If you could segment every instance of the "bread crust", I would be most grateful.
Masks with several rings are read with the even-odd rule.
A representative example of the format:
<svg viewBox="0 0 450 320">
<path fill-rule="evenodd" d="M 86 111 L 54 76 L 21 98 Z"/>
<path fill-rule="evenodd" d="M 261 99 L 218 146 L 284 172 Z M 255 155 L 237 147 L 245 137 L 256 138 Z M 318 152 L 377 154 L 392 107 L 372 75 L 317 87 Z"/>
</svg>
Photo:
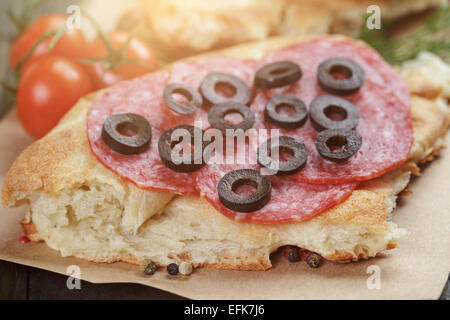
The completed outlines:
<svg viewBox="0 0 450 320">
<path fill-rule="evenodd" d="M 86 130 L 86 114 L 92 102 L 102 95 L 104 91 L 100 91 L 81 99 L 77 104 L 46 137 L 34 143 L 19 156 L 9 171 L 2 192 L 2 201 L 6 207 L 21 205 L 23 201 L 29 202 L 37 194 L 55 195 L 64 190 L 84 187 L 90 181 L 106 181 L 115 190 L 143 192 L 130 182 L 124 181 L 100 164 L 92 154 L 89 147 Z M 388 203 L 407 185 L 410 172 L 417 174 L 419 170 L 416 163 L 429 160 L 436 154 L 441 147 L 438 143 L 445 134 L 448 124 L 448 115 L 431 100 L 413 95 L 411 111 L 414 129 L 415 141 L 408 160 L 404 165 L 380 178 L 364 182 L 346 201 L 306 222 L 318 224 L 322 226 L 358 226 L 382 237 L 392 232 L 393 225 L 388 221 L 395 204 Z M 290 240 L 295 241 L 295 234 L 304 227 L 305 223 L 299 223 L 272 225 L 252 225 L 229 220 L 215 210 L 205 201 L 198 197 L 177 197 L 171 201 L 173 195 L 165 195 L 163 206 L 167 206 L 162 214 L 151 218 L 149 223 L 157 225 L 151 230 L 162 230 L 166 221 L 174 221 L 174 226 L 183 222 L 177 215 L 181 209 L 194 221 L 210 219 L 213 226 L 227 233 L 239 230 L 236 234 L 240 237 L 237 241 L 244 244 L 268 244 L 264 248 L 244 251 L 234 248 L 219 254 L 214 262 L 199 261 L 188 251 L 180 251 L 173 259 L 192 261 L 197 266 L 213 266 L 220 269 L 253 270 L 264 270 L 271 267 L 269 254 Z M 290 38 L 275 38 L 270 40 L 238 46 L 189 59 L 217 56 L 260 59 L 269 52 L 292 43 L 310 39 L 310 36 Z M 385 240 L 385 245 L 376 252 L 371 252 L 368 248 L 360 247 L 358 253 L 338 250 L 325 255 L 326 259 L 337 262 L 347 262 L 370 258 L 396 246 L 396 237 Z M 98 258 L 84 253 L 76 253 L 77 257 L 96 262 L 107 262 L 124 261 L 134 263 L 139 261 L 138 257 L 127 255 L 116 255 Z M 41 240 L 38 229 L 33 222 L 33 212 L 28 213 L 22 224 L 25 234 L 33 241 Z M 162 193 L 146 192 L 152 196 L 163 197 Z M 340 40 L 345 39 L 341 36 L 335 36 L 330 39 Z M 239 259 L 240 255 L 249 255 L 248 259 Z M 274 237 L 279 241 L 268 241 Z M 167 264 L 162 260 L 159 265 Z M 358 41 L 358 45 L 366 45 Z"/>
</svg>

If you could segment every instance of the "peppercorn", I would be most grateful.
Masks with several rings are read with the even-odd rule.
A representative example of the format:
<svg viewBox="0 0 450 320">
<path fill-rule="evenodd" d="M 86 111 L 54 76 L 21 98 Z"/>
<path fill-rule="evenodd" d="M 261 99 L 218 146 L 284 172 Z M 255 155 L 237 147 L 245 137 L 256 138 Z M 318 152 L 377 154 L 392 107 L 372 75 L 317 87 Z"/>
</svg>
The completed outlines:
<svg viewBox="0 0 450 320">
<path fill-rule="evenodd" d="M 170 275 L 174 276 L 178 274 L 179 270 L 179 268 L 177 264 L 176 263 L 172 263 L 167 266 L 167 273 Z"/>
<path fill-rule="evenodd" d="M 312 268 L 318 268 L 320 264 L 320 260 L 321 260 L 319 255 L 314 253 L 311 253 L 311 254 L 307 256 L 306 261 L 309 267 Z"/>
<path fill-rule="evenodd" d="M 179 267 L 179 271 L 181 274 L 186 276 L 191 274 L 193 270 L 193 268 L 191 264 L 187 262 L 182 262 Z"/>
<path fill-rule="evenodd" d="M 296 262 L 300 261 L 300 255 L 299 248 L 295 246 L 287 246 L 283 251 L 283 253 L 286 259 L 291 262 Z"/>
<path fill-rule="evenodd" d="M 157 267 L 155 263 L 153 261 L 149 259 L 144 259 L 146 260 L 143 260 L 140 266 L 142 272 L 147 275 L 152 275 L 157 271 Z"/>
</svg>

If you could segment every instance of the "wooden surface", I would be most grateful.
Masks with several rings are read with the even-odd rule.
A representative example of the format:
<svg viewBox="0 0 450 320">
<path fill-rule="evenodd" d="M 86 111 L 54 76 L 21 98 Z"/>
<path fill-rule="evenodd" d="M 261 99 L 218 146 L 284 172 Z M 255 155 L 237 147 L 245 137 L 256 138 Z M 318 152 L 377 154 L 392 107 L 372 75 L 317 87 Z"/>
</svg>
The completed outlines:
<svg viewBox="0 0 450 320">
<path fill-rule="evenodd" d="M 34 268 L 11 263 L 0 260 L 0 299 L 16 299 L 20 300 L 29 299 L 35 300 L 36 299 L 182 299 L 181 297 L 156 289 L 140 285 L 132 284 L 93 284 L 82 281 L 80 290 L 69 290 L 66 285 L 67 277 L 46 271 Z M 8 33 L 14 30 L 6 18 L 6 10 L 10 8 L 17 10 L 20 6 L 22 1 L 12 0 L 2 0 L 0 3 L 0 21 L 1 27 L 3 33 Z M 73 0 L 50 0 L 36 12 L 36 16 L 44 12 L 55 11 L 63 12 L 67 5 L 77 2 Z M 9 74 L 7 61 L 9 47 L 3 43 L 0 47 L 0 75 L 2 79 L 9 78 Z M 12 103 L 6 96 L 3 91 L 0 91 L 0 116 L 2 110 Z M 450 278 L 440 299 L 450 300 Z"/>
<path fill-rule="evenodd" d="M 135 284 L 94 284 L 83 281 L 81 283 L 81 289 L 68 290 L 66 283 L 68 278 L 62 275 L 38 269 L 15 264 L 0 260 L 0 300 L 11 299 L 17 300 L 68 299 L 126 299 L 139 300 L 143 299 L 164 300 L 183 299 L 182 297 L 153 288 Z"/>
</svg>

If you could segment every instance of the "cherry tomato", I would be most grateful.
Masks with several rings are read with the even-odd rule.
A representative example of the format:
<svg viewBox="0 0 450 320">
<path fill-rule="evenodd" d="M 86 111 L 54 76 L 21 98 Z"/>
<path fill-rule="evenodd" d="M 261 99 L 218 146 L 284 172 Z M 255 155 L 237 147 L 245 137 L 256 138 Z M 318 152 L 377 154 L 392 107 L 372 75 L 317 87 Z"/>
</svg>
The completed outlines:
<svg viewBox="0 0 450 320">
<path fill-rule="evenodd" d="M 150 72 L 158 68 L 157 60 L 153 53 L 151 48 L 142 41 L 134 37 L 129 44 L 128 48 L 125 54 L 125 58 L 133 59 L 146 64 L 146 66 L 127 63 L 121 65 L 114 69 L 110 69 L 105 72 L 102 63 L 91 64 L 87 64 L 86 67 L 97 88 L 103 88 L 114 84 L 120 81 L 137 77 Z M 89 46 L 88 55 L 89 58 L 107 58 L 108 54 L 106 47 L 100 38 L 98 38 Z M 126 42 L 129 37 L 129 33 L 118 31 L 108 34 L 112 46 L 115 50 L 119 50 Z"/>
<path fill-rule="evenodd" d="M 48 31 L 60 28 L 66 23 L 67 17 L 60 14 L 48 14 L 39 18 L 31 24 L 28 28 L 14 43 L 10 52 L 10 67 L 13 71 L 19 62 L 31 49 L 36 42 Z M 26 64 L 30 64 L 37 59 L 46 55 L 56 55 L 72 59 L 78 59 L 85 58 L 86 50 L 88 44 L 83 34 L 80 30 L 75 29 L 73 30 L 67 30 L 51 51 L 48 51 L 48 47 L 53 37 L 50 37 L 40 44 L 36 49 Z"/>
<path fill-rule="evenodd" d="M 41 138 L 53 128 L 58 123 L 60 119 L 80 98 L 93 90 L 93 86 L 89 76 L 82 66 L 75 62 L 63 57 L 53 56 L 45 56 L 30 65 L 20 79 L 17 98 L 17 104 L 18 116 L 23 126 L 28 133 L 36 138 Z"/>
</svg>

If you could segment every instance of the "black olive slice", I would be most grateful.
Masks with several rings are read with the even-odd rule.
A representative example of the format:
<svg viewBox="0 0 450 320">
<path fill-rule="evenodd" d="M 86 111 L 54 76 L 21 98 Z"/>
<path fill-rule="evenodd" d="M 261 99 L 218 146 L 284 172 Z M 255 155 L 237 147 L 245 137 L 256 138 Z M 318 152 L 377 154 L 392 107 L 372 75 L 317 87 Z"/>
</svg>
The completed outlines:
<svg viewBox="0 0 450 320">
<path fill-rule="evenodd" d="M 360 148 L 362 144 L 362 138 L 357 132 L 353 130 L 339 129 L 329 129 L 321 132 L 317 135 L 315 143 L 317 149 L 321 156 L 328 160 L 336 162 L 344 162 L 356 153 L 357 153 Z"/>
<path fill-rule="evenodd" d="M 334 57 L 326 60 L 319 65 L 318 70 L 318 81 L 323 90 L 333 94 L 349 94 L 359 90 L 365 79 L 365 73 L 362 67 L 355 62 L 349 59 Z M 334 74 L 339 74 L 343 77 L 335 77 Z"/>
<path fill-rule="evenodd" d="M 250 169 L 241 169 L 233 171 L 227 173 L 220 181 L 217 188 L 218 190 L 219 198 L 223 205 L 232 210 L 239 212 L 251 212 L 256 211 L 264 207 L 270 199 L 271 195 L 271 180 L 266 176 L 261 174 L 257 171 Z M 244 185 L 248 185 L 256 188 L 255 192 L 247 196 L 240 195 L 235 192 L 237 188 Z"/>
<path fill-rule="evenodd" d="M 131 113 L 126 113 L 124 114 L 116 114 L 109 117 L 104 121 L 102 132 L 102 138 L 106 145 L 107 145 L 113 150 L 121 154 L 130 155 L 143 153 L 149 148 L 152 136 L 152 131 L 151 126 L 145 118 L 137 114 Z M 125 134 L 124 131 L 127 131 L 131 134 Z"/>
<path fill-rule="evenodd" d="M 264 116 L 266 121 L 271 123 L 281 128 L 289 130 L 295 129 L 300 127 L 306 122 L 308 113 L 306 106 L 302 100 L 293 95 L 284 94 L 273 97 L 267 104 L 265 108 Z M 294 110 L 294 114 L 291 116 L 287 116 L 283 115 L 278 112 L 281 106 L 286 106 L 291 108 Z"/>
<path fill-rule="evenodd" d="M 250 102 L 251 96 L 250 90 L 244 81 L 230 74 L 214 72 L 207 75 L 203 80 L 200 86 L 200 91 L 206 103 L 210 106 L 227 102 L 233 102 L 240 103 L 246 105 Z M 222 86 L 232 91 L 233 93 L 232 97 L 227 97 L 217 92 L 217 86 Z"/>
<path fill-rule="evenodd" d="M 261 68 L 256 72 L 254 82 L 254 86 L 261 89 L 267 89 L 276 88 L 292 84 L 299 80 L 302 76 L 302 72 L 300 66 L 292 62 L 288 61 L 281 61 L 266 65 Z"/>
<path fill-rule="evenodd" d="M 209 142 L 203 140 L 204 131 L 200 128 L 188 125 L 181 125 L 168 130 L 160 138 L 158 142 L 158 148 L 161 159 L 165 166 L 174 171 L 179 172 L 192 172 L 201 169 L 206 164 L 203 158 L 203 151 Z M 186 161 L 182 158 L 184 155 L 177 154 L 180 156 L 174 158 L 172 152 L 176 145 L 186 140 L 186 138 L 191 146 L 191 152 L 186 157 Z"/>
<path fill-rule="evenodd" d="M 208 113 L 208 119 L 211 126 L 212 127 L 221 131 L 225 136 L 228 129 L 234 130 L 241 129 L 245 132 L 247 130 L 253 127 L 255 121 L 255 117 L 252 111 L 246 105 L 239 103 L 231 102 L 215 105 L 211 108 Z M 243 120 L 236 124 L 230 124 L 225 121 L 225 116 L 232 113 L 238 113 L 242 116 Z"/>
<path fill-rule="evenodd" d="M 294 174 L 303 168 L 307 161 L 308 155 L 308 151 L 305 145 L 301 142 L 291 137 L 285 136 L 281 136 L 276 138 L 272 138 L 268 140 L 259 147 L 257 153 L 258 163 L 264 167 L 275 171 L 277 175 L 289 175 Z M 278 149 L 278 155 L 282 152 L 290 154 L 291 158 L 287 160 L 276 160 L 272 158 L 274 149 Z"/>
<path fill-rule="evenodd" d="M 180 114 L 185 115 L 191 114 L 201 107 L 203 101 L 202 97 L 198 92 L 187 86 L 181 83 L 174 83 L 169 85 L 165 88 L 163 96 L 166 104 L 171 110 Z M 176 101 L 173 96 L 175 94 L 179 94 L 185 97 L 188 101 L 188 103 L 184 103 Z"/>
<path fill-rule="evenodd" d="M 352 103 L 344 99 L 335 96 L 327 95 L 322 95 L 313 100 L 310 105 L 309 113 L 312 124 L 317 131 L 322 131 L 328 129 L 355 129 L 359 122 L 360 118 L 360 112 Z"/>
</svg>

